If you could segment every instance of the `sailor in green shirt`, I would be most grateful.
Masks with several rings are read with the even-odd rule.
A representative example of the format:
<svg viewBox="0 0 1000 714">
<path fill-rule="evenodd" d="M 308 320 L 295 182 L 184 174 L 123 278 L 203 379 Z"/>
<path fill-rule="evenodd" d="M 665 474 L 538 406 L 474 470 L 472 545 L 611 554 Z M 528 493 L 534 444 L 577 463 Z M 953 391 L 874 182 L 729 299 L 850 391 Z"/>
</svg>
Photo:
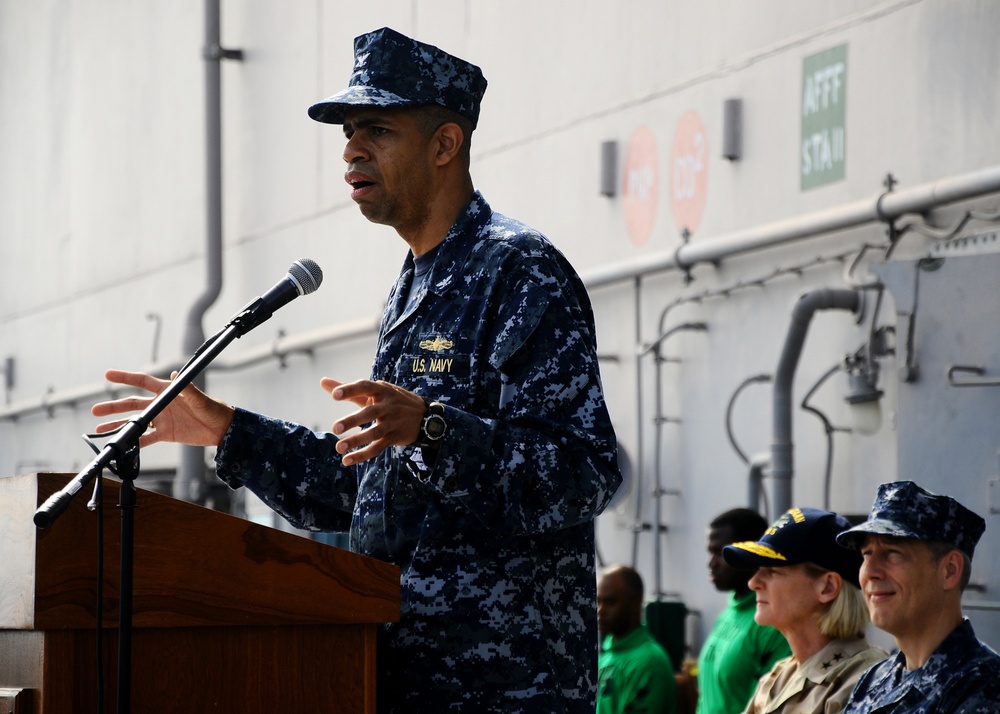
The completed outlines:
<svg viewBox="0 0 1000 714">
<path fill-rule="evenodd" d="M 626 566 L 614 566 L 603 572 L 597 588 L 598 626 L 602 639 L 598 670 L 597 714 L 676 714 L 677 691 L 673 668 L 665 651 L 649 633 L 642 621 L 643 585 L 640 575 L 633 569 Z"/>
<path fill-rule="evenodd" d="M 755 622 L 756 596 L 749 588 L 748 582 L 755 570 L 742 571 L 731 567 L 722 559 L 722 548 L 734 542 L 760 539 L 767 527 L 767 522 L 754 510 L 739 508 L 720 514 L 710 525 L 708 537 L 709 572 L 716 589 L 731 592 L 728 607 L 721 612 L 703 645 L 698 660 L 698 692 L 697 714 L 739 714 L 744 711 L 756 688 L 760 678 L 771 670 L 775 663 L 791 654 L 790 647 L 780 632 L 771 627 L 762 627 Z"/>
</svg>

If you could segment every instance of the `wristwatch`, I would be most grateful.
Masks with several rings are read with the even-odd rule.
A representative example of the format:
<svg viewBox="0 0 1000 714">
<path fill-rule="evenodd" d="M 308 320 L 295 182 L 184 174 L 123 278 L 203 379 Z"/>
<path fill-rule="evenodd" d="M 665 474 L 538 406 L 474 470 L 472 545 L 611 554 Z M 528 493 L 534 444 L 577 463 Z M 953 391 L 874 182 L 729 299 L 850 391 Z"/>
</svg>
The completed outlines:
<svg viewBox="0 0 1000 714">
<path fill-rule="evenodd" d="M 444 417 L 444 405 L 439 402 L 430 402 L 425 399 L 426 409 L 420 428 L 420 434 L 415 445 L 423 447 L 437 448 L 447 432 L 447 423 Z"/>
</svg>

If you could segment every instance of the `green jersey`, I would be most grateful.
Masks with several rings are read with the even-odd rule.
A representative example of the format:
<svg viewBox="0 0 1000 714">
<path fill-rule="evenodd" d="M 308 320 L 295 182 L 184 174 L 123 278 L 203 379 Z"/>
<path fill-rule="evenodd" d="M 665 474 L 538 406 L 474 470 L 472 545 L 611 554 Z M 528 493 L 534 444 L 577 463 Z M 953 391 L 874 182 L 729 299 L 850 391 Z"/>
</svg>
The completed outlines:
<svg viewBox="0 0 1000 714">
<path fill-rule="evenodd" d="M 771 670 L 777 662 L 791 654 L 790 648 L 780 632 L 771 627 L 762 627 L 755 622 L 756 596 L 751 592 L 740 598 L 731 593 L 729 605 L 719 616 L 701 650 L 698 662 L 698 679 L 699 695 L 696 714 L 742 714 L 753 694 L 760 678 Z"/>
<path fill-rule="evenodd" d="M 597 714 L 676 714 L 677 691 L 673 668 L 664 650 L 649 633 L 644 624 L 616 642 L 610 634 L 604 638 L 599 659 Z"/>
</svg>

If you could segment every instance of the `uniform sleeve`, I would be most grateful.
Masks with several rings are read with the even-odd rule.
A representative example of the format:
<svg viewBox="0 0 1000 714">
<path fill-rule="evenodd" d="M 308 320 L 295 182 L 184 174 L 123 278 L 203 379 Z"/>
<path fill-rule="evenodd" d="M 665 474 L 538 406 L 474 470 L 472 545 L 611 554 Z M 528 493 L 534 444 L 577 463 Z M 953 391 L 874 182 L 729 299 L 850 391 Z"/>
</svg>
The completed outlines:
<svg viewBox="0 0 1000 714">
<path fill-rule="evenodd" d="M 237 408 L 232 425 L 221 443 L 216 455 L 217 475 L 231 487 L 245 486 L 296 527 L 317 531 L 348 531 L 350 526 L 352 509 L 357 490 L 357 477 L 354 467 L 344 467 L 335 448 L 337 437 L 328 433 L 317 433 L 301 426 Z"/>
<path fill-rule="evenodd" d="M 555 259 L 535 260 L 503 276 L 503 293 L 492 301 L 496 312 L 486 355 L 479 356 L 490 363 L 484 369 L 492 383 L 474 386 L 497 401 L 489 405 L 489 417 L 445 405 L 445 417 L 450 430 L 426 479 L 447 498 L 458 500 L 488 528 L 516 534 L 540 533 L 574 526 L 593 519 L 606 507 L 622 479 L 617 463 L 617 447 L 600 380 L 593 321 L 589 300 L 579 279 Z"/>
</svg>

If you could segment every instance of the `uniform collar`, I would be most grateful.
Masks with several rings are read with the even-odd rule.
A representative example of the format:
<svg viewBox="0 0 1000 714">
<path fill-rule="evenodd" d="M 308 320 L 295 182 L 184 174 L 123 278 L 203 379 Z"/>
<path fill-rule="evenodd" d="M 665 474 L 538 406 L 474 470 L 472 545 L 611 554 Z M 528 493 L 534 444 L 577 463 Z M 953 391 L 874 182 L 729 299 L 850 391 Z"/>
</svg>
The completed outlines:
<svg viewBox="0 0 1000 714">
<path fill-rule="evenodd" d="M 800 668 L 805 678 L 812 682 L 819 684 L 823 682 L 835 673 L 841 665 L 870 646 L 865 636 L 858 638 L 844 638 L 832 640 L 819 651 L 805 661 Z"/>
<path fill-rule="evenodd" d="M 928 696 L 947 678 L 960 675 L 964 661 L 977 651 L 979 644 L 969 620 L 965 620 L 946 637 L 922 666 L 914 670 L 907 670 L 905 654 L 900 651 L 892 658 L 892 666 L 887 668 L 879 681 L 873 683 L 899 692 L 900 696 L 908 689 L 915 689 L 923 696 Z"/>
<path fill-rule="evenodd" d="M 742 610 L 756 607 L 756 594 L 753 590 L 744 595 L 739 597 L 735 591 L 733 591 L 730 596 L 730 601 L 733 607 Z"/>
<path fill-rule="evenodd" d="M 433 264 L 426 280 L 420 282 L 417 295 L 409 296 L 409 287 L 413 278 L 414 262 L 412 251 L 408 252 L 391 296 L 384 323 L 387 332 L 391 332 L 404 322 L 430 291 L 439 296 L 446 293 L 463 273 L 475 240 L 490 220 L 492 209 L 479 192 L 475 191 L 470 201 L 453 224 L 445 238 L 434 250 Z"/>
<path fill-rule="evenodd" d="M 474 238 L 480 234 L 492 215 L 492 210 L 479 191 L 475 191 L 468 204 L 456 219 L 445 238 L 437 248 L 437 254 L 426 284 L 429 290 L 439 295 L 445 294 L 464 271 L 464 267 L 475 242 Z M 404 269 L 412 267 L 412 254 L 409 254 Z"/>
<path fill-rule="evenodd" d="M 629 650 L 634 649 L 644 643 L 648 638 L 647 629 L 646 625 L 642 624 L 637 627 L 616 642 L 611 634 L 605 636 L 602 645 L 602 650 L 606 652 L 611 651 L 619 653 Z"/>
</svg>

